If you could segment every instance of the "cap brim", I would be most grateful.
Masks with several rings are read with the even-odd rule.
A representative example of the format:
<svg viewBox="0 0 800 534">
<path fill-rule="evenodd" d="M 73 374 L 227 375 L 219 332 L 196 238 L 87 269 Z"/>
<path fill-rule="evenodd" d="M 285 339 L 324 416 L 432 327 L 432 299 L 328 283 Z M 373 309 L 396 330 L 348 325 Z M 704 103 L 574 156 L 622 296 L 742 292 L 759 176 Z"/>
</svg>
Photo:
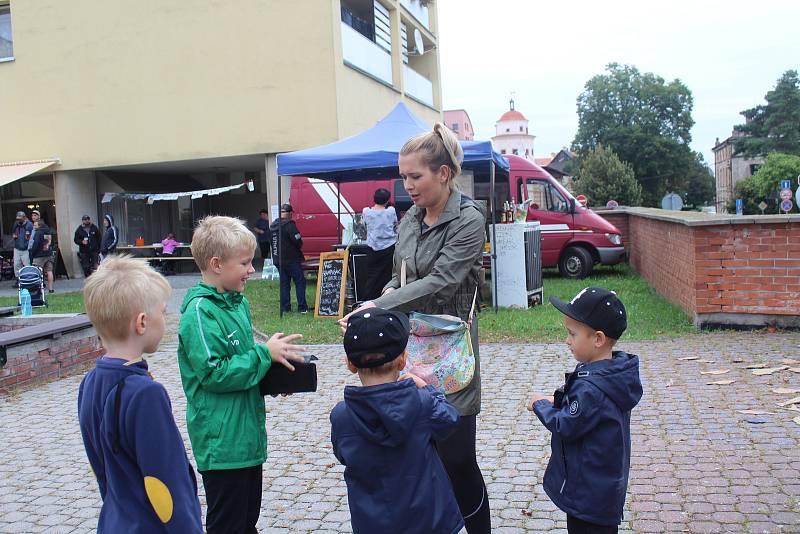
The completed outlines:
<svg viewBox="0 0 800 534">
<path fill-rule="evenodd" d="M 549 302 L 557 309 L 563 314 L 568 316 L 577 321 L 582 322 L 576 315 L 573 309 L 571 304 L 551 295 L 549 298 Z"/>
</svg>

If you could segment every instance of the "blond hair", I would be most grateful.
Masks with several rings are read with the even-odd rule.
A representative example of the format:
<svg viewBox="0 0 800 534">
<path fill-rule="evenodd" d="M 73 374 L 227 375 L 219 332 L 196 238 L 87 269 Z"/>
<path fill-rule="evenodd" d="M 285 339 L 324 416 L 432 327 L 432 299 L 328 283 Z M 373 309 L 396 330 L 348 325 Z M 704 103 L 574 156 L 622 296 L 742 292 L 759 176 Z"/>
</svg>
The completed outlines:
<svg viewBox="0 0 800 534">
<path fill-rule="evenodd" d="M 199 221 L 192 238 L 191 251 L 196 263 L 201 271 L 206 271 L 209 267 L 212 257 L 217 257 L 222 261 L 242 252 L 254 253 L 257 246 L 255 236 L 247 228 L 241 219 L 225 216 L 207 216 Z"/>
<path fill-rule="evenodd" d="M 140 313 L 151 313 L 154 307 L 165 304 L 171 293 L 171 287 L 164 277 L 147 265 L 146 260 L 134 258 L 127 255 L 113 255 L 103 261 L 95 272 L 88 277 L 83 290 L 83 294 L 86 311 L 101 339 L 116 341 L 124 341 L 130 334 L 131 321 Z"/>
<path fill-rule="evenodd" d="M 426 165 L 434 172 L 438 171 L 441 166 L 446 166 L 450 168 L 450 176 L 448 182 L 450 189 L 455 189 L 455 179 L 459 176 L 464 157 L 463 150 L 455 134 L 443 124 L 436 122 L 432 131 L 416 135 L 407 141 L 400 150 L 400 155 L 419 154 Z"/>
</svg>

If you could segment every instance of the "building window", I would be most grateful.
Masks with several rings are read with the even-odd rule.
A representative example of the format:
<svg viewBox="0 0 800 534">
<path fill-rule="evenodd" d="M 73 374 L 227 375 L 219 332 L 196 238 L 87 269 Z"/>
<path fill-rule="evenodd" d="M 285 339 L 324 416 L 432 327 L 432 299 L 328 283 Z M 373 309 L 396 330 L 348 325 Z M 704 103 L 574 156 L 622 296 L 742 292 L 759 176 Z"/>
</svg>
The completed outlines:
<svg viewBox="0 0 800 534">
<path fill-rule="evenodd" d="M 459 130 L 459 124 L 457 123 L 452 123 L 452 129 L 454 132 L 458 132 Z"/>
<path fill-rule="evenodd" d="M 512 153 L 515 155 L 518 155 L 518 149 L 514 148 L 516 149 L 512 149 Z"/>
<path fill-rule="evenodd" d="M 751 176 L 755 174 L 758 170 L 760 166 L 760 164 L 751 164 L 750 167 L 750 174 Z"/>
<path fill-rule="evenodd" d="M 508 128 L 506 128 L 506 132 L 510 132 L 510 129 Z"/>
<path fill-rule="evenodd" d="M 529 156 L 529 149 L 525 149 L 525 155 L 526 157 Z"/>
<path fill-rule="evenodd" d="M 0 1 L 0 60 L 13 58 L 13 45 L 11 21 L 10 4 L 1 0 Z"/>
<path fill-rule="evenodd" d="M 506 149 L 502 149 L 501 152 L 501 154 L 506 154 Z"/>
<path fill-rule="evenodd" d="M 524 131 L 524 127 L 522 126 L 518 127 L 520 128 L 520 132 L 523 132 Z"/>
</svg>

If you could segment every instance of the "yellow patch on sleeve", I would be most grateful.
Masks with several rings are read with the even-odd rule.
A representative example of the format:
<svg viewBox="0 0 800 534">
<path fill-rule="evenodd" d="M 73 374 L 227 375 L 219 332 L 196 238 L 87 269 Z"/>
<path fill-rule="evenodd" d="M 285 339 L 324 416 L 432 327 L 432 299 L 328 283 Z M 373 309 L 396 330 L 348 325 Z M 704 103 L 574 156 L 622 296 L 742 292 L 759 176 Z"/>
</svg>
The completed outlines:
<svg viewBox="0 0 800 534">
<path fill-rule="evenodd" d="M 171 519 L 173 512 L 173 500 L 170 492 L 168 488 L 162 481 L 155 477 L 145 476 L 144 481 L 145 489 L 149 500 L 161 522 L 166 524 Z"/>
</svg>

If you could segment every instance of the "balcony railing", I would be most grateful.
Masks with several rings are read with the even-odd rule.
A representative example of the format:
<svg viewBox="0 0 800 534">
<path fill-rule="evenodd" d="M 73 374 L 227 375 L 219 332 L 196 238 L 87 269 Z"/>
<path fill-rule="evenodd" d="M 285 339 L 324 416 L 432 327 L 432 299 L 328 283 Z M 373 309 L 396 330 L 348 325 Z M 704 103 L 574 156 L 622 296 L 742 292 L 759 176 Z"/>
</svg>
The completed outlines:
<svg viewBox="0 0 800 534">
<path fill-rule="evenodd" d="M 433 107 L 433 86 L 432 82 L 408 66 L 404 64 L 404 76 L 405 90 L 406 94 L 427 105 Z"/>
<path fill-rule="evenodd" d="M 391 85 L 393 84 L 391 55 L 372 41 L 368 39 L 342 21 L 341 25 L 343 60 L 354 67 L 374 77 Z"/>
<path fill-rule="evenodd" d="M 418 21 L 426 28 L 430 30 L 428 7 L 422 6 L 420 0 L 401 0 L 401 5 L 405 7 L 414 17 Z"/>
</svg>

